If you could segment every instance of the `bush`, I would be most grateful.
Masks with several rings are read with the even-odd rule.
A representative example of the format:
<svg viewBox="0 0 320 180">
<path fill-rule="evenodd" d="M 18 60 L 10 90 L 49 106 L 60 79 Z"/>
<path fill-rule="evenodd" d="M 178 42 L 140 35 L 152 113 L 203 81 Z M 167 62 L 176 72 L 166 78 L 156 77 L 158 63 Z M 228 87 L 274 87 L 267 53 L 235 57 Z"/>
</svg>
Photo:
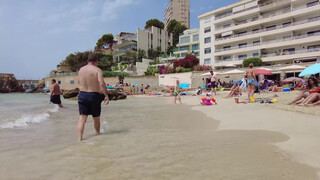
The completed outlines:
<svg viewBox="0 0 320 180">
<path fill-rule="evenodd" d="M 245 67 L 249 67 L 249 66 L 252 62 L 253 66 L 257 67 L 258 66 L 262 66 L 262 59 L 257 57 L 251 57 L 253 58 L 248 58 L 243 61 L 243 66 Z"/>
<path fill-rule="evenodd" d="M 199 64 L 199 60 L 196 56 L 192 55 L 187 55 L 185 58 L 181 59 L 180 59 L 177 61 L 172 62 L 174 63 L 174 67 L 176 68 L 177 67 L 192 68 Z"/>
<path fill-rule="evenodd" d="M 194 67 L 194 70 L 197 71 L 208 71 L 212 70 L 212 67 L 210 66 L 202 65 L 198 65 Z"/>
<path fill-rule="evenodd" d="M 119 69 L 119 67 L 117 66 L 112 66 L 111 70 L 112 68 L 112 71 L 118 71 Z"/>
<path fill-rule="evenodd" d="M 169 74 L 170 72 L 171 67 L 169 66 L 162 65 L 158 66 L 158 67 L 160 75 L 161 74 Z"/>
<path fill-rule="evenodd" d="M 107 71 L 103 71 L 103 76 L 106 77 L 110 77 L 123 76 L 127 76 L 130 74 L 123 72 L 119 72 Z"/>
<path fill-rule="evenodd" d="M 187 68 L 181 67 L 177 67 L 175 71 L 177 73 L 185 72 L 189 72 L 193 71 L 193 68 Z"/>
<path fill-rule="evenodd" d="M 148 64 L 151 65 L 163 64 L 164 63 L 158 60 L 155 61 L 153 61 Z"/>
<path fill-rule="evenodd" d="M 145 75 L 156 75 L 154 74 L 159 73 L 159 71 L 158 67 L 153 66 L 149 66 L 147 69 L 147 72 L 146 70 Z"/>
</svg>

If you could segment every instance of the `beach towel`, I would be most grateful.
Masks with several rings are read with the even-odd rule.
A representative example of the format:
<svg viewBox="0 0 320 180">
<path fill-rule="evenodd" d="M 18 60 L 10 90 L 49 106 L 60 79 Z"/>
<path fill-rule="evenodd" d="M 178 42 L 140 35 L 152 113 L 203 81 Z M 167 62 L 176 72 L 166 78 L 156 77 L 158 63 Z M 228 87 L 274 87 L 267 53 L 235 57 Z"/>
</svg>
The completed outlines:
<svg viewBox="0 0 320 180">
<path fill-rule="evenodd" d="M 240 89 L 241 89 L 245 90 L 247 87 L 247 80 L 246 82 L 245 78 L 242 79 L 242 85 L 241 83 Z"/>
</svg>

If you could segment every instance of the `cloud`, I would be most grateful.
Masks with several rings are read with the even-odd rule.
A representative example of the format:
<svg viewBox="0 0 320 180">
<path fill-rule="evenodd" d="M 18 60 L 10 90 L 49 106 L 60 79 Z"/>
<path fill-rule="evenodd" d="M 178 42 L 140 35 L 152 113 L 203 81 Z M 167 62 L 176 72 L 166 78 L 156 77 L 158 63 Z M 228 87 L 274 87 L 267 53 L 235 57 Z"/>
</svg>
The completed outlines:
<svg viewBox="0 0 320 180">
<path fill-rule="evenodd" d="M 116 19 L 118 16 L 118 15 L 122 13 L 121 9 L 125 7 L 126 6 L 132 5 L 136 5 L 142 2 L 142 0 L 105 0 L 104 4 L 103 5 L 101 17 L 102 20 L 105 21 Z"/>
</svg>

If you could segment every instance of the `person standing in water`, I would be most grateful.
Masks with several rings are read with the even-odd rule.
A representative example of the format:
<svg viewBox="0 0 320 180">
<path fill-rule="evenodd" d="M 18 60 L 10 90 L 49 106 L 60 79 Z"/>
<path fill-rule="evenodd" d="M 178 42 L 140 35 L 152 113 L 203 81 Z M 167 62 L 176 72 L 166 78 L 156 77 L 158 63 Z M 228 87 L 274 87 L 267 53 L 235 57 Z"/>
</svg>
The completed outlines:
<svg viewBox="0 0 320 180">
<path fill-rule="evenodd" d="M 98 63 L 98 58 L 96 54 L 90 54 L 87 60 L 88 64 L 80 69 L 78 74 L 80 85 L 80 92 L 78 97 L 78 101 L 80 117 L 78 124 L 78 139 L 80 143 L 83 139 L 82 138 L 85 124 L 89 115 L 93 115 L 94 125 L 97 134 L 100 134 L 100 125 L 101 103 L 103 100 L 102 96 L 104 95 L 104 102 L 106 105 L 109 104 L 109 99 L 108 97 L 106 85 L 103 78 L 103 74 L 101 69 L 97 67 Z M 99 93 L 104 93 L 102 94 Z"/>
<path fill-rule="evenodd" d="M 255 85 L 257 81 L 256 78 L 256 76 L 253 69 L 253 64 L 251 63 L 245 73 L 245 78 L 247 79 L 248 93 L 248 98 L 250 102 L 251 97 L 253 97 L 255 90 Z"/>
<path fill-rule="evenodd" d="M 182 104 L 181 100 L 180 91 L 180 87 L 179 80 L 176 80 L 176 85 L 174 91 L 174 102 L 176 105 L 176 100 L 178 99 L 180 103 L 181 104 Z"/>
<path fill-rule="evenodd" d="M 214 72 L 212 71 L 210 71 L 210 76 L 211 86 L 211 90 L 210 94 L 213 95 L 213 91 L 216 96 L 216 88 L 218 84 L 218 78 Z"/>
<path fill-rule="evenodd" d="M 60 90 L 60 86 L 57 84 L 55 79 L 52 79 L 51 84 L 52 82 L 52 87 L 51 91 L 50 102 L 54 104 L 58 104 L 61 109 L 63 107 L 61 102 L 60 95 L 61 94 Z"/>
</svg>

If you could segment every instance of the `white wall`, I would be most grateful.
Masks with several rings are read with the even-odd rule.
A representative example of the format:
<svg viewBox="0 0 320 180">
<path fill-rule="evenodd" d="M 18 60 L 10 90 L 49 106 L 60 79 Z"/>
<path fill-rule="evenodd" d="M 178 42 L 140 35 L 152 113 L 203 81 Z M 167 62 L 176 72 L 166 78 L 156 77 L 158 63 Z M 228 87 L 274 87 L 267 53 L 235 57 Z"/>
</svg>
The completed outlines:
<svg viewBox="0 0 320 180">
<path fill-rule="evenodd" d="M 190 85 L 192 81 L 191 80 L 192 72 L 188 72 L 186 73 L 181 73 L 171 74 L 167 74 L 159 75 L 159 86 L 169 85 L 170 86 L 175 86 L 176 82 L 176 80 L 179 80 L 181 84 L 182 83 L 190 83 Z"/>
</svg>

